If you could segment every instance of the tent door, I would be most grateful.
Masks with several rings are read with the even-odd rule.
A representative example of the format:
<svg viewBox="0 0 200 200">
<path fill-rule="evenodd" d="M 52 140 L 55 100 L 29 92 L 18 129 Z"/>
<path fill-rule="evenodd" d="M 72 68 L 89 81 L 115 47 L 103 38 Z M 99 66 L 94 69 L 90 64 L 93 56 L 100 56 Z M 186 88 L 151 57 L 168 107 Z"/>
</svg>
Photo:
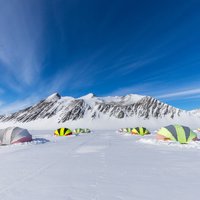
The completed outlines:
<svg viewBox="0 0 200 200">
<path fill-rule="evenodd" d="M 11 138 L 13 130 L 13 128 L 9 128 L 11 129 L 7 129 L 4 134 L 2 144 L 6 144 L 4 145 L 9 144 L 11 143 Z"/>
</svg>

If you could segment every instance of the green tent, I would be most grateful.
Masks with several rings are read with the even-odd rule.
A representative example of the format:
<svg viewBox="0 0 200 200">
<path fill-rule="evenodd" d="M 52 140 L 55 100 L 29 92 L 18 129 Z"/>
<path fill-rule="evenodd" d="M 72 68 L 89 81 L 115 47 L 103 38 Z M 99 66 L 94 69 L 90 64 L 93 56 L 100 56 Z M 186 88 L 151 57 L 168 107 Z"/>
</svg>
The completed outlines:
<svg viewBox="0 0 200 200">
<path fill-rule="evenodd" d="M 119 132 L 127 133 L 131 133 L 133 128 L 121 128 L 120 127 Z"/>
<path fill-rule="evenodd" d="M 134 134 L 143 136 L 149 134 L 150 134 L 149 130 L 148 130 L 144 127 L 137 127 L 133 129 L 132 129 L 131 133 Z"/>
<path fill-rule="evenodd" d="M 165 127 L 164 127 L 159 130 L 157 134 L 165 137 L 166 139 L 174 141 L 177 141 L 182 144 L 188 143 L 197 138 L 197 134 L 194 132 L 188 127 L 180 125 L 170 125 Z"/>
<path fill-rule="evenodd" d="M 73 132 L 77 134 L 82 133 L 90 133 L 92 131 L 90 129 L 86 128 L 76 128 L 76 130 L 75 128 Z"/>
</svg>

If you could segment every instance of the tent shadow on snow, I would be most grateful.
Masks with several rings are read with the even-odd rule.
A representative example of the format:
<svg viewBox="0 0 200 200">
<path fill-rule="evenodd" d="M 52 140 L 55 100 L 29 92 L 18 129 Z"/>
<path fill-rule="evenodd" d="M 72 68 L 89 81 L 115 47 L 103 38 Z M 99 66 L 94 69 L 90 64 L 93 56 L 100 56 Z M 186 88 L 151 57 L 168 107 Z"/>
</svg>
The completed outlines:
<svg viewBox="0 0 200 200">
<path fill-rule="evenodd" d="M 50 142 L 50 140 L 43 138 L 36 138 L 32 139 L 31 143 L 40 144 L 44 144 Z"/>
</svg>

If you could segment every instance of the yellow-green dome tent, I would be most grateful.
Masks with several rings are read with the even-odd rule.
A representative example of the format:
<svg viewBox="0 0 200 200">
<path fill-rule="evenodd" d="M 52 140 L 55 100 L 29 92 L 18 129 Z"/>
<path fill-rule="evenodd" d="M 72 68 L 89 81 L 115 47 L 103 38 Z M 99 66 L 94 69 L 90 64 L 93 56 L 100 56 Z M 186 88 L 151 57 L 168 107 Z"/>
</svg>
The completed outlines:
<svg viewBox="0 0 200 200">
<path fill-rule="evenodd" d="M 77 134 L 82 133 L 90 133 L 92 131 L 90 129 L 86 128 L 76 128 L 76 130 L 75 128 L 73 132 Z"/>
<path fill-rule="evenodd" d="M 60 128 L 56 130 L 55 129 L 54 135 L 59 136 L 65 136 L 72 135 L 72 131 L 70 129 L 66 128 Z"/>
<path fill-rule="evenodd" d="M 162 136 L 163 138 L 163 140 L 168 140 L 177 141 L 182 144 L 188 143 L 192 141 L 197 139 L 197 134 L 194 132 L 188 127 L 180 125 L 168 125 L 170 126 L 163 127 L 158 131 L 157 135 L 159 140 L 159 136 Z"/>
<path fill-rule="evenodd" d="M 134 129 L 132 128 L 121 128 L 120 127 L 119 132 L 128 133 L 132 133 L 130 132 Z"/>
<path fill-rule="evenodd" d="M 132 129 L 131 133 L 134 134 L 143 136 L 149 134 L 150 134 L 149 130 L 148 130 L 144 127 L 137 127 L 133 129 Z"/>
</svg>

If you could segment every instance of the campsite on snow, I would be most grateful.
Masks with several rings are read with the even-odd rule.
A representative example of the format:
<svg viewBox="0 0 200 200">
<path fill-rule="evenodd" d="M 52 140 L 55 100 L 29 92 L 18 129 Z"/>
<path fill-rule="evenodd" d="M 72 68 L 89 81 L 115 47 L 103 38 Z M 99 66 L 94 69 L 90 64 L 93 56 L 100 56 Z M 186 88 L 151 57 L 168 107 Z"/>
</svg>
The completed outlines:
<svg viewBox="0 0 200 200">
<path fill-rule="evenodd" d="M 59 0 L 0 0 L 0 200 L 200 200 L 200 173 L 200 0 Z"/>
<path fill-rule="evenodd" d="M 7 116 L 2 116 L 1 121 L 0 140 L 0 154 L 3 161 L 0 167 L 1 171 L 7 171 L 1 174 L 0 192 L 2 199 L 7 200 L 45 199 L 52 200 L 106 199 L 110 200 L 123 199 L 129 200 L 136 199 L 145 200 L 150 199 L 194 199 L 198 194 L 199 179 L 195 178 L 200 174 L 198 167 L 200 162 L 198 158 L 200 154 L 200 133 L 198 127 L 194 130 L 182 125 L 170 124 L 170 120 L 178 122 L 184 119 L 195 126 L 199 119 L 198 115 L 169 106 L 149 97 L 134 95 L 129 95 L 122 97 L 108 97 L 100 98 L 90 94 L 76 99 L 69 97 L 62 97 L 56 93 L 33 106 Z M 166 196 L 166 187 L 175 187 L 179 186 L 179 190 L 173 190 Z M 145 127 L 135 127 L 130 125 L 143 123 L 144 119 L 149 126 Z M 155 105 L 159 107 L 155 113 L 150 112 Z M 190 181 L 191 186 L 187 188 L 188 193 L 185 193 L 186 186 Z M 98 128 L 94 129 L 93 122 Z M 134 117 L 136 113 L 141 116 Z M 162 127 L 159 123 L 167 125 Z M 49 130 L 43 129 L 48 126 Z"/>
<path fill-rule="evenodd" d="M 54 136 L 54 131 L 30 131 L 33 137 L 33 141 L 28 143 L 0 146 L 0 153 L 2 162 L 0 168 L 4 173 L 1 173 L 1 179 L 0 188 L 1 198 L 5 200 L 24 200 L 28 199 L 33 200 L 37 199 L 41 200 L 46 199 L 51 200 L 60 199 L 58 200 L 74 199 L 78 200 L 87 199 L 106 199 L 110 200 L 123 199 L 131 200 L 136 199 L 146 200 L 147 199 L 181 199 L 185 200 L 190 199 L 195 199 L 198 194 L 199 178 L 198 180 L 200 160 L 198 159 L 200 152 L 200 142 L 192 142 L 188 144 L 181 144 L 171 141 L 156 141 L 154 133 L 143 136 L 129 134 L 112 131 L 105 131 L 101 130 L 86 134 L 72 135 L 62 137 Z M 166 188 L 171 187 L 176 187 L 179 186 L 179 190 L 171 190 L 166 196 Z M 185 192 L 187 187 L 187 194 Z"/>
</svg>

